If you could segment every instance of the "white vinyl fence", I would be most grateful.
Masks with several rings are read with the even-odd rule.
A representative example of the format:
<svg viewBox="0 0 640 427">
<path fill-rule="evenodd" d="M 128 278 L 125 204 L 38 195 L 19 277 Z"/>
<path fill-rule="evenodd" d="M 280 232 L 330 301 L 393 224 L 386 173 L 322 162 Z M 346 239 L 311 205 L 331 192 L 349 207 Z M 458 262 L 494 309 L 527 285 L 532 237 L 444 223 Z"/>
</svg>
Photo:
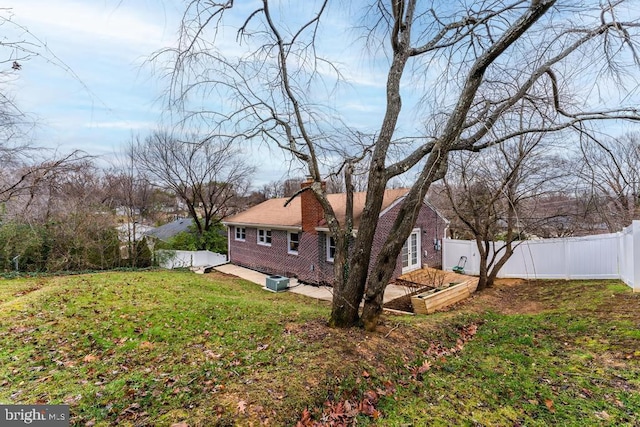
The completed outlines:
<svg viewBox="0 0 640 427">
<path fill-rule="evenodd" d="M 498 273 L 498 277 L 556 279 L 620 279 L 636 291 L 640 291 L 640 221 L 633 221 L 632 225 L 618 233 L 597 235 L 584 237 L 532 240 L 518 242 L 513 255 Z M 479 274 L 479 255 L 475 241 L 443 239 L 443 269 L 450 270 L 458 264 L 461 256 L 467 256 L 467 263 L 464 269 L 467 274 Z M 496 249 L 501 246 L 502 242 L 496 242 Z"/>
<path fill-rule="evenodd" d="M 197 267 L 212 266 L 216 266 L 224 264 L 227 262 L 227 257 L 228 256 L 208 251 L 195 251 L 173 250 L 157 250 L 155 254 L 160 266 L 167 269 Z"/>
</svg>

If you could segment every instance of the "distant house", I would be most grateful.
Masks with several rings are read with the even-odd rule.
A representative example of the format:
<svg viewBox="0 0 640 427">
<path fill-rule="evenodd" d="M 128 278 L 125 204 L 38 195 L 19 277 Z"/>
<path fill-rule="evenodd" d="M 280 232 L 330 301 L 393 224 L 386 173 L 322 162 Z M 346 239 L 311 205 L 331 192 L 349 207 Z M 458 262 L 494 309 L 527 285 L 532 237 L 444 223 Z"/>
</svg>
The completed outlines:
<svg viewBox="0 0 640 427">
<path fill-rule="evenodd" d="M 194 223 L 193 218 L 182 218 L 171 222 L 158 227 L 152 229 L 144 233 L 144 236 L 147 237 L 163 241 L 167 241 L 178 234 L 184 232 L 189 231 L 189 229 Z"/>
<path fill-rule="evenodd" d="M 322 208 L 311 191 L 304 191 L 285 207 L 286 198 L 271 199 L 226 219 L 223 223 L 228 227 L 229 262 L 266 273 L 298 278 L 302 282 L 313 284 L 331 284 L 333 279 L 333 260 L 335 252 L 335 245 L 325 221 Z M 418 220 L 397 261 L 393 274 L 393 279 L 406 272 L 427 266 L 440 266 L 442 261 L 440 243 L 448 223 L 426 200 L 421 206 Z M 372 259 L 376 258 L 381 246 L 387 237 L 398 214 L 401 203 L 407 193 L 407 189 L 385 190 L 384 199 L 372 250 Z M 327 196 L 340 221 L 344 221 L 346 194 L 331 194 Z M 357 232 L 365 200 L 365 193 L 354 193 L 354 231 Z M 303 187 L 312 183 L 302 183 Z"/>
<path fill-rule="evenodd" d="M 143 224 L 132 222 L 127 222 L 122 224 L 121 224 L 116 227 L 120 241 L 125 242 L 134 241 L 132 242 L 140 241 L 149 231 L 153 230 L 153 227 Z"/>
</svg>

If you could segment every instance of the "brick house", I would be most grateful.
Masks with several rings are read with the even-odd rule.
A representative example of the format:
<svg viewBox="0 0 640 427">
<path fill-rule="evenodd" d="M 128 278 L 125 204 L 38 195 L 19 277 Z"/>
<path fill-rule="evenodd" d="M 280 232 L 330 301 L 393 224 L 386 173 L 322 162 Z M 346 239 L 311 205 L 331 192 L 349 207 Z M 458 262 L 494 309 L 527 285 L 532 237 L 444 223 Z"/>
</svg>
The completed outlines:
<svg viewBox="0 0 640 427">
<path fill-rule="evenodd" d="M 266 273 L 298 278 L 302 283 L 330 285 L 333 279 L 333 257 L 335 248 L 320 205 L 311 191 L 304 191 L 285 207 L 286 198 L 271 199 L 226 219 L 224 223 L 228 229 L 228 255 L 231 263 Z M 442 260 L 440 248 L 441 240 L 445 236 L 448 223 L 426 200 L 422 205 L 415 227 L 396 263 L 393 279 L 406 272 L 427 266 L 441 266 Z M 372 252 L 372 260 L 376 257 L 398 214 L 401 202 L 407 193 L 408 189 L 392 189 L 385 192 Z M 339 220 L 342 224 L 345 216 L 346 194 L 328 194 L 328 198 Z M 357 232 L 366 194 L 354 192 L 354 232 Z M 302 183 L 303 187 L 311 183 Z"/>
</svg>

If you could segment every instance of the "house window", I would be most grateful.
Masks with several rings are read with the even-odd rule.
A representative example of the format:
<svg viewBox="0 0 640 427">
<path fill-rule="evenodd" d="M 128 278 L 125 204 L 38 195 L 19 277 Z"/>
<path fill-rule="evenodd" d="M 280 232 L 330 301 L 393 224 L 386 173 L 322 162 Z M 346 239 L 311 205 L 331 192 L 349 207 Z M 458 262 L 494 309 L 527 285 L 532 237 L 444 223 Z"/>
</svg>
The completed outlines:
<svg viewBox="0 0 640 427">
<path fill-rule="evenodd" d="M 271 230 L 262 229 L 258 229 L 257 232 L 257 243 L 260 245 L 271 246 Z"/>
<path fill-rule="evenodd" d="M 240 241 L 245 241 L 246 237 L 246 229 L 243 227 L 235 227 L 235 240 Z"/>
<path fill-rule="evenodd" d="M 326 235 L 326 253 L 327 261 L 329 262 L 333 262 L 335 257 L 335 255 L 336 247 L 334 238 L 328 235 Z"/>
<path fill-rule="evenodd" d="M 298 254 L 299 242 L 300 234 L 297 232 L 289 232 L 288 235 L 288 253 L 291 254 L 297 255 Z"/>
</svg>

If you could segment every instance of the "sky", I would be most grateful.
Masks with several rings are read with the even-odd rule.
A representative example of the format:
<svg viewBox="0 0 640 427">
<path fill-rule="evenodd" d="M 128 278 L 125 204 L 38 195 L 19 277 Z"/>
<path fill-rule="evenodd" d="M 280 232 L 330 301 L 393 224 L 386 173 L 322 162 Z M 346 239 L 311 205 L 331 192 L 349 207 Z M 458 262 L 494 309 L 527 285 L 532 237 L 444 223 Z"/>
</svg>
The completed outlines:
<svg viewBox="0 0 640 427">
<path fill-rule="evenodd" d="M 13 23 L 0 26 L 0 35 L 6 40 L 23 40 L 34 45 L 34 50 L 39 54 L 21 62 L 20 71 L 9 71 L 11 62 L 1 63 L 11 74 L 9 85 L 19 107 L 37 123 L 33 136 L 35 144 L 57 149 L 63 152 L 79 149 L 98 156 L 107 164 L 131 138 L 146 136 L 167 120 L 164 94 L 166 86 L 150 58 L 153 53 L 176 44 L 178 29 L 184 8 L 183 0 L 5 0 L 0 8 L 0 14 L 5 17 L 10 16 Z M 349 124 L 366 131 L 375 131 L 384 113 L 384 97 L 385 77 L 376 73 L 367 54 L 346 48 L 354 35 L 348 32 L 352 24 L 341 19 L 341 13 L 332 13 L 327 25 L 329 38 L 325 47 L 330 46 L 332 57 L 337 58 L 350 83 L 329 102 L 329 107 L 348 113 Z M 249 156 L 258 169 L 254 182 L 256 187 L 273 180 L 285 179 L 288 173 L 298 176 L 302 174 L 299 169 L 289 172 L 290 166 L 279 150 L 253 145 Z M 400 124 L 401 131 L 414 131 L 414 123 L 418 123 L 416 113 L 409 112 Z M 415 90 L 416 82 L 404 82 L 403 106 Z M 433 62 L 427 70 L 437 74 L 441 68 Z M 251 0 L 243 0 L 233 7 L 250 7 Z M 304 3 L 291 2 L 288 6 L 304 8 Z M 4 55 L 14 56 L 19 53 L 4 51 Z M 220 49 L 233 49 L 222 42 Z M 226 35 L 235 36 L 235 29 Z"/>
<path fill-rule="evenodd" d="M 19 107 L 37 123 L 33 136 L 35 143 L 64 152 L 80 149 L 107 162 L 133 137 L 149 135 L 167 117 L 163 95 L 166 87 L 149 57 L 160 49 L 176 44 L 179 25 L 184 6 L 181 0 L 4 0 L 0 12 L 15 24 L 5 24 L 1 29 L 8 40 L 25 40 L 35 45 L 34 50 L 39 54 L 21 62 L 21 70 L 13 72 L 10 85 Z M 260 147 L 252 147 L 252 156 L 257 159 L 260 172 L 255 180 L 257 185 L 286 177 L 290 166 L 278 151 Z M 346 107 L 360 115 L 362 121 L 368 121 L 375 109 L 382 116 L 382 109 L 377 108 L 366 88 L 379 87 L 381 82 L 370 76 L 351 76 L 356 85 L 365 89 L 358 97 L 350 96 L 345 101 Z M 13 57 L 19 52 L 9 52 Z M 10 62 L 3 65 L 9 69 Z"/>
<path fill-rule="evenodd" d="M 135 134 L 148 132 L 155 127 L 162 109 L 161 98 L 162 90 L 147 61 L 151 53 L 173 42 L 178 14 L 177 9 L 170 9 L 169 4 L 159 7 L 160 2 L 139 0 L 122 2 L 107 0 L 78 1 L 68 0 L 7 0 L 3 6 L 11 9 L 12 21 L 28 30 L 28 34 L 10 25 L 4 25 L 5 33 L 12 29 L 18 38 L 38 45 L 34 49 L 40 54 L 22 62 L 13 84 L 16 101 L 22 111 L 31 115 L 38 124 L 34 137 L 37 143 L 62 150 L 81 149 L 93 155 L 111 156 Z"/>
</svg>

